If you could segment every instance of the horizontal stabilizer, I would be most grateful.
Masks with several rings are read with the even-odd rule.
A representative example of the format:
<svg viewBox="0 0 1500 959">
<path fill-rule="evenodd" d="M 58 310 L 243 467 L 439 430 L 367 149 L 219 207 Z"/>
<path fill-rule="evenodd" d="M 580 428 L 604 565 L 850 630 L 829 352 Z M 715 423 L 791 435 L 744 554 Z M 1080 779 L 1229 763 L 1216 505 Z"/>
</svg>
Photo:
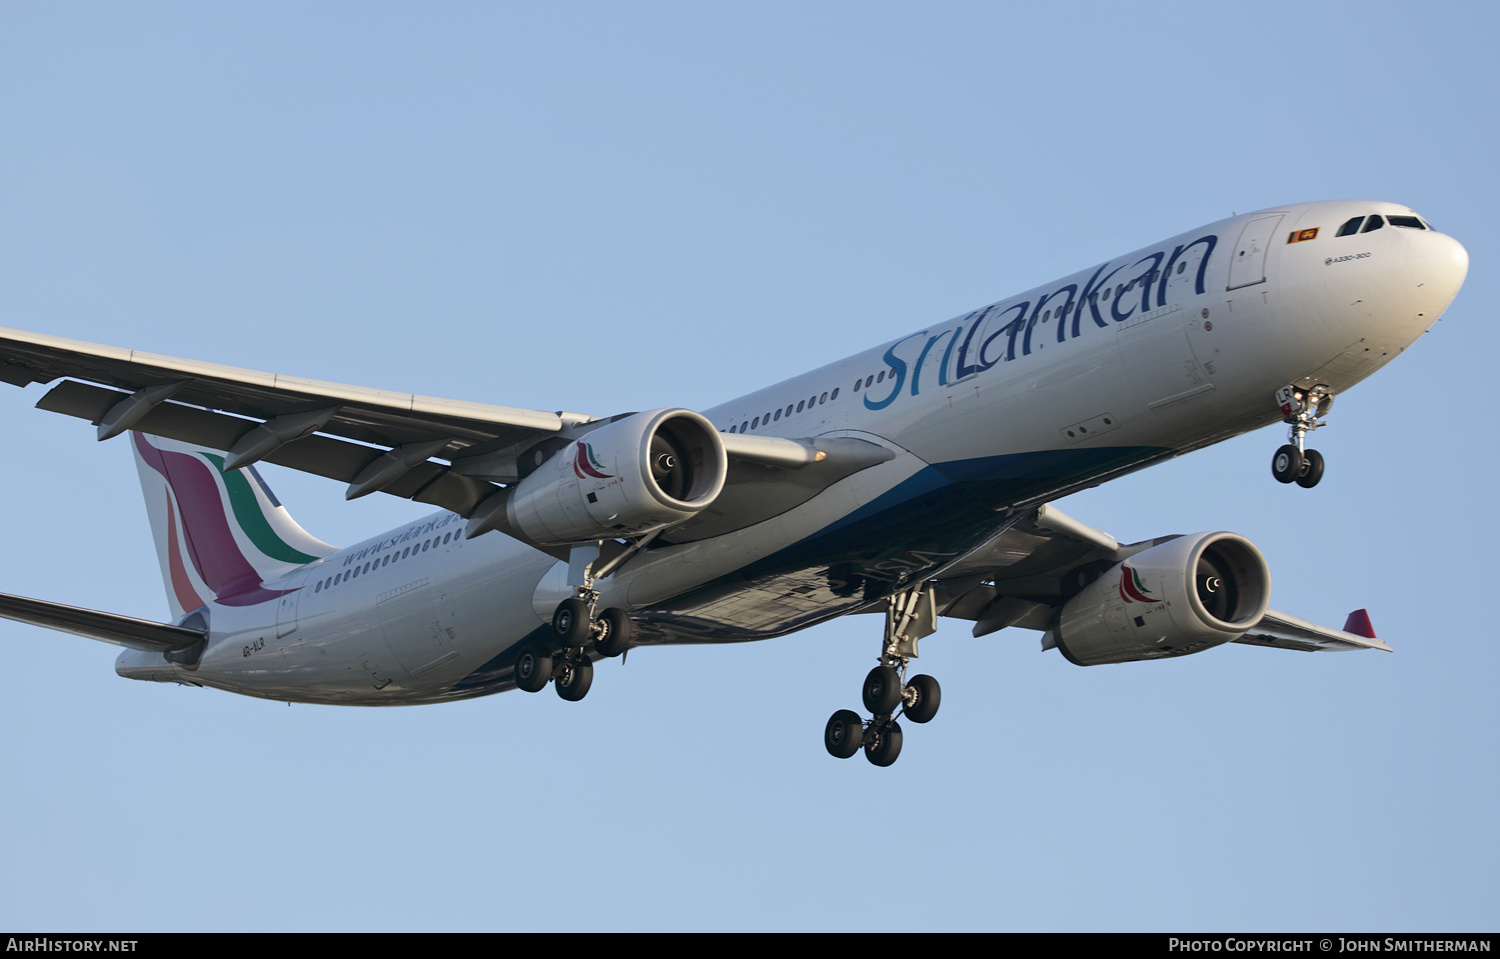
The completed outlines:
<svg viewBox="0 0 1500 959">
<path fill-rule="evenodd" d="M 204 639 L 204 631 L 144 620 L 122 615 L 96 611 L 30 598 L 0 593 L 0 617 L 53 629 L 129 648 L 164 653 L 188 648 Z"/>
<path fill-rule="evenodd" d="M 1393 652 L 1393 649 L 1372 635 L 1366 636 L 1343 630 L 1322 626 L 1277 610 L 1268 610 L 1260 623 L 1234 642 L 1308 651 L 1334 651 L 1364 649 L 1376 649 Z M 1361 626 L 1373 634 L 1366 614 L 1362 624 L 1355 621 L 1355 616 L 1351 613 L 1350 624 Z"/>
</svg>

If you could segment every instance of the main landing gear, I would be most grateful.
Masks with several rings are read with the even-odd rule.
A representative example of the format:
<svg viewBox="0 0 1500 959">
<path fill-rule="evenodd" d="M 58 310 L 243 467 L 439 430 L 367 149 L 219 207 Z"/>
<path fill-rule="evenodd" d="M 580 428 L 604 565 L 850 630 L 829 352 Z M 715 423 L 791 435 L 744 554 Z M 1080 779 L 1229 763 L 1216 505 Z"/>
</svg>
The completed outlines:
<svg viewBox="0 0 1500 959">
<path fill-rule="evenodd" d="M 579 590 L 587 594 L 563 600 L 554 613 L 552 624 L 556 642 L 536 641 L 521 650 L 515 666 L 515 677 L 518 688 L 537 693 L 551 681 L 560 698 L 575 703 L 585 697 L 592 683 L 593 667 L 590 652 L 605 658 L 620 656 L 628 648 L 633 632 L 631 620 L 622 609 L 611 607 L 595 617 L 593 609 L 598 593 Z"/>
<path fill-rule="evenodd" d="M 1320 418 L 1332 408 L 1333 394 L 1327 386 L 1318 385 L 1309 389 L 1290 385 L 1277 390 L 1276 401 L 1282 412 L 1284 421 L 1291 426 L 1290 442 L 1280 447 L 1273 456 L 1272 471 L 1276 481 L 1286 484 L 1295 483 L 1304 488 L 1312 488 L 1318 484 L 1324 474 L 1324 459 L 1318 451 L 1305 448 L 1306 434 L 1326 424 Z"/>
<path fill-rule="evenodd" d="M 935 599 L 932 588 L 916 587 L 892 595 L 888 601 L 885 632 L 879 664 L 866 676 L 862 692 L 863 704 L 872 715 L 868 721 L 852 710 L 843 709 L 833 713 L 825 727 L 824 746 L 834 758 L 846 759 L 863 749 L 869 762 L 877 766 L 888 766 L 896 761 L 902 749 L 902 732 L 897 715 L 915 723 L 926 723 L 934 718 L 940 705 L 941 691 L 936 678 L 923 674 L 906 678 L 910 659 L 917 657 L 917 640 L 935 632 Z"/>
</svg>

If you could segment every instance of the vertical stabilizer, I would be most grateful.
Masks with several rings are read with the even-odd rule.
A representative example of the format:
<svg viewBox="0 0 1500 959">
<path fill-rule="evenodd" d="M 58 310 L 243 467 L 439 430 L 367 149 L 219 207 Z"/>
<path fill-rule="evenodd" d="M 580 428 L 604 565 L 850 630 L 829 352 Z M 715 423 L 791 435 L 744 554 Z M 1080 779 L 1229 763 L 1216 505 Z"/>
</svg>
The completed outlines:
<svg viewBox="0 0 1500 959">
<path fill-rule="evenodd" d="M 277 598 L 282 591 L 264 586 L 308 563 L 334 552 L 336 548 L 311 536 L 291 518 L 253 466 L 224 472 L 224 454 L 170 440 L 134 432 L 130 433 L 169 602 L 175 619 L 213 599 L 231 605 L 251 605 Z"/>
</svg>

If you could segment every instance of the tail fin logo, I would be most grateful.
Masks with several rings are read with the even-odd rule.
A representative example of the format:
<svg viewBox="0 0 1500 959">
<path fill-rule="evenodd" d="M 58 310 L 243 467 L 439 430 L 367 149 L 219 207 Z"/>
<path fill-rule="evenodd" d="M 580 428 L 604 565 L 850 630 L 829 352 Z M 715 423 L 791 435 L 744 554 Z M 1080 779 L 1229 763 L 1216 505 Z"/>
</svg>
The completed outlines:
<svg viewBox="0 0 1500 959">
<path fill-rule="evenodd" d="M 1140 602 L 1147 603 L 1153 603 L 1157 601 L 1144 586 L 1137 571 L 1127 564 L 1122 564 L 1119 591 L 1122 600 L 1126 603 Z"/>
<path fill-rule="evenodd" d="M 574 463 L 575 473 L 579 479 L 588 478 L 606 479 L 613 478 L 613 474 L 609 474 L 603 471 L 603 464 L 599 463 L 590 445 L 581 441 L 576 444 Z"/>
<path fill-rule="evenodd" d="M 166 563 L 169 591 L 185 611 L 197 607 L 206 593 L 225 605 L 244 606 L 270 601 L 290 591 L 265 588 L 264 582 L 277 571 L 318 559 L 283 540 L 259 509 L 250 481 L 239 471 L 223 472 L 222 457 L 203 452 L 193 454 L 156 447 L 140 433 L 131 433 L 142 462 L 162 479 L 166 497 Z"/>
</svg>

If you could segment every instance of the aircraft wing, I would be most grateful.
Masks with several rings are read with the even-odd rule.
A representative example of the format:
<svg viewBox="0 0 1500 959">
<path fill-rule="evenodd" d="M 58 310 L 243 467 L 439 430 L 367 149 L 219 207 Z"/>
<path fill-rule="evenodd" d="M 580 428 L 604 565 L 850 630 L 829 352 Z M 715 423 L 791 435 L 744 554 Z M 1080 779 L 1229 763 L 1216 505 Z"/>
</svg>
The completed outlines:
<svg viewBox="0 0 1500 959">
<path fill-rule="evenodd" d="M 1338 630 L 1316 624 L 1277 610 L 1268 610 L 1259 625 L 1234 642 L 1306 651 L 1342 651 L 1360 649 L 1375 649 L 1393 651 L 1391 647 L 1374 637 L 1373 630 L 1368 629 L 1368 617 L 1363 609 L 1351 613 L 1344 629 Z M 1350 628 L 1361 622 L 1369 636 L 1353 632 Z"/>
<path fill-rule="evenodd" d="M 163 653 L 187 649 L 204 638 L 204 631 L 55 603 L 31 598 L 0 593 L 0 617 L 53 629 L 129 648 Z"/>
<path fill-rule="evenodd" d="M 578 414 L 554 413 L 435 398 L 261 372 L 0 328 L 0 380 L 20 386 L 67 377 L 40 400 L 38 407 L 99 423 L 101 440 L 130 428 L 229 452 L 265 450 L 258 459 L 350 483 L 351 490 L 363 471 L 394 453 L 388 472 L 403 471 L 384 491 L 466 514 L 480 500 L 494 491 L 485 470 L 514 471 L 517 455 L 592 418 Z M 478 465 L 480 476 L 472 476 L 458 464 Z M 451 468 L 428 461 L 435 456 L 451 460 Z"/>
<path fill-rule="evenodd" d="M 1163 537 L 1123 546 L 1106 532 L 1089 527 L 1050 505 L 1022 512 L 986 543 L 942 571 L 938 579 L 938 614 L 974 621 L 973 634 L 977 637 L 1012 625 L 1041 630 L 1050 628 L 1059 608 L 1084 584 L 1136 553 L 1174 538 Z M 1267 611 L 1259 623 L 1234 642 L 1303 651 L 1331 651 L 1363 649 L 1394 650 L 1376 638 L 1365 610 L 1352 612 L 1342 629 L 1332 629 L 1274 609 Z"/>
<path fill-rule="evenodd" d="M 39 408 L 85 419 L 97 425 L 101 441 L 130 429 L 228 452 L 226 469 L 261 460 L 348 483 L 349 499 L 379 490 L 468 516 L 502 484 L 518 482 L 525 470 L 609 419 L 568 412 L 549 412 L 415 395 L 225 366 L 0 327 L 0 381 L 18 386 L 62 380 L 37 402 Z M 822 464 L 829 454 L 810 441 L 726 434 L 726 453 L 736 462 L 780 472 L 820 464 L 808 473 L 823 484 L 838 476 Z M 868 453 L 832 457 L 849 468 L 868 466 Z M 758 519 L 755 509 L 718 524 L 729 529 Z"/>
</svg>

